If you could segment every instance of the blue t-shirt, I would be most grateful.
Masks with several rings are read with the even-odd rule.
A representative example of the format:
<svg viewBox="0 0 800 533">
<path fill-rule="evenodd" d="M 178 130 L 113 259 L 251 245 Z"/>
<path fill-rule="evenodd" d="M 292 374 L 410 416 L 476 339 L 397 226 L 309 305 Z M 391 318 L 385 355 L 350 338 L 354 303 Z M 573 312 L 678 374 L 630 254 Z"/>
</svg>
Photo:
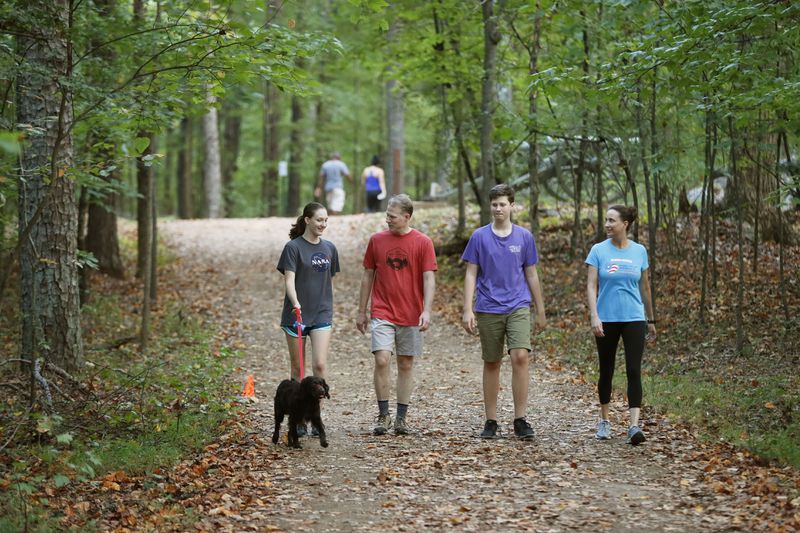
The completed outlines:
<svg viewBox="0 0 800 533">
<path fill-rule="evenodd" d="M 642 272 L 649 267 L 646 247 L 629 240 L 629 246 L 622 250 L 613 245 L 611 238 L 593 246 L 584 262 L 597 268 L 599 289 L 597 304 L 598 316 L 602 322 L 622 322 L 645 321 L 646 317 L 639 286 Z"/>
<path fill-rule="evenodd" d="M 512 231 L 506 238 L 495 235 L 490 224 L 477 229 L 470 238 L 462 256 L 462 260 L 478 265 L 475 311 L 488 313 L 505 314 L 522 307 L 529 307 L 531 303 L 531 295 L 525 276 L 524 268 L 538 263 L 538 255 L 533 236 L 528 230 L 516 225 L 512 225 Z"/>
</svg>

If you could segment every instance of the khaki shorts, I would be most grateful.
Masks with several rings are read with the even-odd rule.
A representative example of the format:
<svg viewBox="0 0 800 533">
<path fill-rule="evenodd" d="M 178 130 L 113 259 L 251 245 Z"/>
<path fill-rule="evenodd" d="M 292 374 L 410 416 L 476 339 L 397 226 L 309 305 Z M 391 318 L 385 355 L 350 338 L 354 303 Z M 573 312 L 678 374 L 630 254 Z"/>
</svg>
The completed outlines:
<svg viewBox="0 0 800 533">
<path fill-rule="evenodd" d="M 326 192 L 326 198 L 327 208 L 332 211 L 342 212 L 344 207 L 345 201 L 345 191 L 341 188 L 336 188 Z"/>
<path fill-rule="evenodd" d="M 521 307 L 507 314 L 481 313 L 476 313 L 477 324 L 481 343 L 483 360 L 489 362 L 497 362 L 502 360 L 506 353 L 513 349 L 522 349 L 531 350 L 531 320 L 529 307 Z M 505 343 L 508 351 L 503 350 Z"/>
<path fill-rule="evenodd" d="M 377 318 L 371 319 L 372 339 L 372 352 L 381 351 L 389 351 L 398 355 L 409 356 L 418 356 L 422 355 L 423 334 L 420 330 L 419 326 L 398 326 L 385 320 Z"/>
</svg>

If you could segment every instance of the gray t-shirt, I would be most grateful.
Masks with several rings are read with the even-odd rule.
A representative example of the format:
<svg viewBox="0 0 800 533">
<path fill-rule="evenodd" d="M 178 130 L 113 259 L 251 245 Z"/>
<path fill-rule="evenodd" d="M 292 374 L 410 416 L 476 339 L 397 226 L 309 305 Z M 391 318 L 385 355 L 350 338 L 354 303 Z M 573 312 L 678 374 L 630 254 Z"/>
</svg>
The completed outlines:
<svg viewBox="0 0 800 533">
<path fill-rule="evenodd" d="M 295 272 L 295 287 L 301 307 L 302 321 L 307 326 L 332 323 L 333 310 L 332 295 L 332 277 L 340 271 L 338 253 L 333 243 L 322 238 L 319 244 L 313 244 L 300 236 L 286 243 L 276 268 L 283 274 L 287 271 Z M 296 317 L 290 300 L 285 295 L 281 321 L 281 326 L 295 327 Z"/>
<path fill-rule="evenodd" d="M 343 188 L 343 177 L 350 174 L 348 167 L 340 160 L 336 159 L 332 159 L 325 162 L 320 169 L 320 173 L 325 175 L 325 181 L 324 190 L 329 191 L 338 188 Z"/>
</svg>

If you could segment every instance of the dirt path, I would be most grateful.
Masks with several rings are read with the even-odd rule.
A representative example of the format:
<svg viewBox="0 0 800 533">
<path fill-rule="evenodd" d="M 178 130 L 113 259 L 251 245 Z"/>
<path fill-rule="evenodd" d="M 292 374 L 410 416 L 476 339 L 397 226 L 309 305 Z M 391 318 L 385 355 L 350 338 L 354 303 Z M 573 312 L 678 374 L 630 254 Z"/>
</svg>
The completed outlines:
<svg viewBox="0 0 800 533">
<path fill-rule="evenodd" d="M 663 421 L 647 421 L 648 443 L 636 448 L 625 445 L 622 423 L 615 424 L 615 438 L 607 443 L 594 440 L 594 390 L 571 372 L 560 370 L 547 357 L 537 356 L 533 364 L 529 417 L 537 436 L 531 444 L 511 438 L 487 442 L 475 437 L 482 427 L 481 374 L 478 340 L 465 334 L 462 329 L 435 316 L 433 330 L 426 336 L 425 354 L 418 363 L 415 395 L 408 418 L 415 434 L 405 437 L 370 435 L 376 409 L 372 384 L 372 362 L 367 340 L 354 327 L 361 259 L 368 234 L 383 227 L 380 215 L 333 217 L 326 235 L 339 249 L 343 270 L 335 279 L 335 329 L 329 366 L 332 399 L 325 404 L 323 417 L 329 432 L 330 447 L 322 450 L 316 439 L 305 438 L 300 452 L 271 444 L 272 394 L 288 370 L 285 341 L 278 327 L 283 277 L 274 269 L 291 222 L 283 219 L 164 222 L 162 232 L 186 267 L 204 270 L 208 286 L 227 287 L 225 298 L 208 303 L 222 311 L 247 355 L 237 379 L 254 373 L 259 401 L 248 408 L 253 429 L 236 442 L 222 442 L 183 467 L 204 464 L 193 481 L 179 486 L 183 508 L 196 517 L 196 529 L 212 531 L 290 530 L 325 531 L 365 531 L 380 528 L 399 531 L 456 527 L 462 530 L 611 531 L 677 531 L 747 529 L 748 515 L 726 491 L 713 491 L 703 480 L 702 446 L 689 435 Z M 499 417 L 504 434 L 511 434 L 511 386 L 502 387 Z M 185 288 L 185 297 L 204 299 L 204 287 Z M 613 418 L 622 422 L 623 406 L 615 403 Z M 510 369 L 504 364 L 502 384 L 510 385 Z M 236 487 L 250 487 L 244 495 Z"/>
</svg>

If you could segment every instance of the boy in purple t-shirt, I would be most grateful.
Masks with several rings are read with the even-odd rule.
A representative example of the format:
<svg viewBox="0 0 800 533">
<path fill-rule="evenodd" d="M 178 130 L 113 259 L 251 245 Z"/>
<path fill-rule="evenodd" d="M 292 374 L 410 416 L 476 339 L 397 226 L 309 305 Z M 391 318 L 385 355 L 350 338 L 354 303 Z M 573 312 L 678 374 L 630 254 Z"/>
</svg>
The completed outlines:
<svg viewBox="0 0 800 533">
<path fill-rule="evenodd" d="M 533 438 L 533 431 L 526 418 L 529 376 L 528 357 L 531 347 L 531 327 L 530 306 L 532 297 L 537 309 L 536 326 L 543 329 L 546 324 L 544 304 L 536 267 L 538 257 L 534 239 L 529 231 L 511 222 L 511 214 L 514 204 L 514 189 L 507 184 L 499 184 L 490 189 L 489 196 L 493 222 L 476 230 L 471 237 L 462 256 L 466 264 L 462 326 L 470 333 L 479 332 L 483 359 L 483 391 L 486 420 L 481 438 L 493 438 L 497 437 L 497 402 L 500 375 L 505 343 L 512 363 L 512 389 L 514 405 L 514 433 L 519 438 L 529 440 Z"/>
</svg>

